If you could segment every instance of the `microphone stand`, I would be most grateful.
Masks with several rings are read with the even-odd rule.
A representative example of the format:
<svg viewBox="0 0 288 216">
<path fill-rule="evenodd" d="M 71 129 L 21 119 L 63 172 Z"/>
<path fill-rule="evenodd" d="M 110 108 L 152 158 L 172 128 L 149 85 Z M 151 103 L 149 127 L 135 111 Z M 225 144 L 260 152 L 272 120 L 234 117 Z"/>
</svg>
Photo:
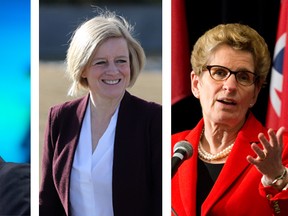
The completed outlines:
<svg viewBox="0 0 288 216">
<path fill-rule="evenodd" d="M 174 175 L 175 175 L 177 170 L 178 170 L 178 166 L 177 168 L 174 168 L 174 171 L 172 168 L 172 173 L 171 178 L 172 179 Z M 176 212 L 172 206 L 171 207 L 171 211 L 173 215 L 174 216 L 178 216 L 177 212 Z M 172 162 L 172 166 L 173 168 L 173 160 Z"/>
</svg>

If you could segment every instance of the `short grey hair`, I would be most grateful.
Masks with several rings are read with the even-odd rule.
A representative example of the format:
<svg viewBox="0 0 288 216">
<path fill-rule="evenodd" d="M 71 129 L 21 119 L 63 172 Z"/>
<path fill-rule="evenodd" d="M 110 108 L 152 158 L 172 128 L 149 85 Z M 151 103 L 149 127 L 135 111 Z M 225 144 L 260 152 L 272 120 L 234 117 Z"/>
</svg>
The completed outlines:
<svg viewBox="0 0 288 216">
<path fill-rule="evenodd" d="M 221 24 L 205 32 L 197 41 L 194 46 L 191 57 L 191 62 L 193 70 L 199 76 L 205 66 L 206 66 L 207 62 L 216 49 L 220 46 L 224 44 L 229 46 L 235 49 L 240 50 L 247 51 L 251 53 L 253 57 L 255 68 L 254 67 L 255 73 L 260 77 L 256 84 L 261 85 L 265 82 L 268 73 L 270 68 L 271 63 L 271 59 L 267 44 L 262 36 L 260 36 L 258 32 L 252 28 L 246 25 L 237 23 L 232 23 L 230 24 Z"/>
</svg>

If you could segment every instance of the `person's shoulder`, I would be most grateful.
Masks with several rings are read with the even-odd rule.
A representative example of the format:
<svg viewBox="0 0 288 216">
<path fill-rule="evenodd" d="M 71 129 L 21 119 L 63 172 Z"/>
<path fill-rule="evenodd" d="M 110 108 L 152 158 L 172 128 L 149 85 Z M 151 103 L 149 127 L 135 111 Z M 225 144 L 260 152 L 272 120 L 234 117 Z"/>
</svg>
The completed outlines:
<svg viewBox="0 0 288 216">
<path fill-rule="evenodd" d="M 57 104 L 51 107 L 51 109 L 56 110 L 68 109 L 71 108 L 79 106 L 79 104 L 80 104 L 86 101 L 89 97 L 87 94 L 86 96 L 84 96 L 70 100 L 66 101 L 62 103 Z"/>
<path fill-rule="evenodd" d="M 1 196 L 0 205 L 0 215 L 30 215 L 30 164 L 22 163 L 1 162 L 0 167 L 0 198 Z"/>
<path fill-rule="evenodd" d="M 1 179 L 5 178 L 7 180 L 12 179 L 16 177 L 21 177 L 19 176 L 30 178 L 30 164 L 26 163 L 18 163 L 6 162 L 2 162 L 0 165 L 0 177 Z"/>
<path fill-rule="evenodd" d="M 140 107 L 138 108 L 147 109 L 162 110 L 162 105 L 161 105 L 158 103 L 151 101 L 149 101 L 131 94 L 127 92 L 125 96 L 124 97 L 124 98 L 128 98 L 132 104 L 135 104 L 133 105 Z"/>
<path fill-rule="evenodd" d="M 87 102 L 89 98 L 89 95 L 85 95 L 87 96 L 82 96 L 82 97 L 71 100 L 55 105 L 51 107 L 49 111 L 51 116 L 55 116 L 53 117 L 59 116 L 63 117 L 63 115 L 70 115 L 70 113 L 75 113 L 77 110 L 82 108 L 85 107 Z"/>
<path fill-rule="evenodd" d="M 172 143 L 178 142 L 179 141 L 185 139 L 185 137 L 192 131 L 190 130 L 186 130 L 172 134 Z"/>
</svg>

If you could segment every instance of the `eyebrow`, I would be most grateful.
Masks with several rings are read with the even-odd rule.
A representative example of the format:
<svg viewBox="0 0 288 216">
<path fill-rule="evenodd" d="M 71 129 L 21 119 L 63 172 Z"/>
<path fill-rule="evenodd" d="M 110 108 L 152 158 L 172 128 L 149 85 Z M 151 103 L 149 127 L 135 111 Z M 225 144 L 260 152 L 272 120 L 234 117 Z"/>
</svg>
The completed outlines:
<svg viewBox="0 0 288 216">
<path fill-rule="evenodd" d="M 128 58 L 129 60 L 129 56 L 123 55 L 119 55 L 121 56 L 117 56 L 114 58 Z M 106 57 L 98 56 L 100 57 L 94 57 L 93 60 L 104 59 L 106 59 Z"/>
<path fill-rule="evenodd" d="M 255 72 L 244 67 L 239 67 L 241 68 L 237 68 L 236 70 L 232 70 L 237 72 L 238 71 L 245 71 L 254 73 Z M 229 69 L 231 70 L 230 67 Z"/>
<path fill-rule="evenodd" d="M 244 72 L 244 71 L 253 73 L 257 74 L 255 72 L 244 67 L 240 67 L 235 70 L 232 70 L 231 68 L 221 65 L 216 65 L 212 64 L 214 65 L 211 64 L 210 66 L 216 66 L 225 68 L 235 72 Z"/>
</svg>

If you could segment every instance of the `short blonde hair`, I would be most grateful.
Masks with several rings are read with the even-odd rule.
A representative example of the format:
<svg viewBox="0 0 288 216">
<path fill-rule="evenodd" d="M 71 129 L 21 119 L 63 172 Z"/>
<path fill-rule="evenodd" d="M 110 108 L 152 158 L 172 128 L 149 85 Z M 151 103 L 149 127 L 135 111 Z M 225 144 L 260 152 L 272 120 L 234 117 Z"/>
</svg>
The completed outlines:
<svg viewBox="0 0 288 216">
<path fill-rule="evenodd" d="M 224 44 L 229 46 L 233 48 L 233 49 L 247 51 L 251 53 L 253 57 L 255 66 L 254 71 L 259 77 L 259 78 L 256 84 L 260 85 L 264 83 L 270 68 L 271 62 L 270 54 L 266 43 L 264 39 L 253 29 L 249 26 L 237 23 L 232 24 L 221 24 L 205 32 L 205 34 L 200 37 L 194 45 L 191 57 L 191 61 L 192 67 L 194 72 L 199 75 L 205 67 L 210 57 L 213 53 L 216 48 Z"/>
<path fill-rule="evenodd" d="M 141 70 L 143 69 L 146 59 L 144 51 L 139 42 L 132 36 L 133 28 L 122 16 L 117 16 L 114 12 L 105 11 L 92 19 L 86 21 L 77 28 L 71 38 L 71 41 L 66 55 L 67 73 L 72 82 L 68 95 L 75 96 L 78 94 L 80 89 L 88 89 L 88 83 L 86 79 L 81 76 L 86 67 L 90 63 L 95 52 L 100 45 L 109 38 L 124 38 L 127 42 L 129 52 L 130 64 L 130 71 L 131 71 L 129 87 L 133 86 Z"/>
</svg>

